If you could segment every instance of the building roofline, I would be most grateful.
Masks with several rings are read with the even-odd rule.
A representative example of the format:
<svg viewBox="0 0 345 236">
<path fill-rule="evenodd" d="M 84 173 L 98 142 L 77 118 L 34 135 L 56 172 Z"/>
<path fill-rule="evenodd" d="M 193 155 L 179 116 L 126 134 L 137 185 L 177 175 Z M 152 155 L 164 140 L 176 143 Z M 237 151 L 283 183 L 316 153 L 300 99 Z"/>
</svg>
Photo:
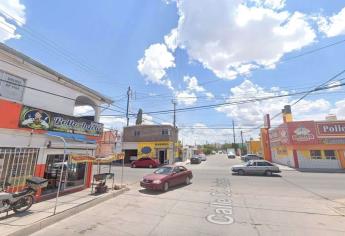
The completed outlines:
<svg viewBox="0 0 345 236">
<path fill-rule="evenodd" d="M 73 80 L 41 63 L 22 53 L 10 47 L 3 43 L 0 43 L 0 49 L 6 51 L 6 52 L 16 56 L 29 63 L 65 81 L 86 91 L 87 92 L 92 94 L 97 97 L 102 101 L 108 104 L 112 104 L 114 101 L 110 98 L 92 89 L 88 88 L 88 87 Z"/>
</svg>

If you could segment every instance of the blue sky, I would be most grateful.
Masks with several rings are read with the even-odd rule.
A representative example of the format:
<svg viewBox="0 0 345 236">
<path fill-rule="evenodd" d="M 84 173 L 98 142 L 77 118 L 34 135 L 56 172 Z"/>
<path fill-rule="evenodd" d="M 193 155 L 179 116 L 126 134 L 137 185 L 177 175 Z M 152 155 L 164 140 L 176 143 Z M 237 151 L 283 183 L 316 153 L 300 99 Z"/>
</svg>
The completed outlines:
<svg viewBox="0 0 345 236">
<path fill-rule="evenodd" d="M 116 105 L 124 108 L 126 103 L 124 96 L 129 85 L 133 88 L 132 113 L 141 108 L 145 111 L 167 110 L 172 108 L 171 99 L 176 98 L 178 102 L 178 108 L 219 103 L 235 99 L 243 99 L 305 90 L 324 82 L 344 68 L 345 43 L 287 62 L 282 62 L 287 58 L 345 39 L 345 2 L 338 0 L 331 1 L 323 0 L 305 1 L 279 0 L 241 0 L 231 1 L 193 0 L 165 1 L 161 0 L 91 1 L 70 1 L 4 0 L 0 8 L 18 17 L 21 21 L 14 21 L 2 13 L 8 23 L 15 27 L 13 35 L 2 36 L 1 41 L 75 80 L 103 93 L 114 99 Z M 284 104 L 292 102 L 299 97 L 292 97 L 273 101 L 189 112 L 178 113 L 177 120 L 180 127 L 200 127 L 182 130 L 181 135 L 185 142 L 228 141 L 232 134 L 230 130 L 213 130 L 206 127 L 231 127 L 231 121 L 235 119 L 236 127 L 253 127 L 261 124 L 263 114 L 268 113 L 274 114 L 281 109 Z M 296 119 L 323 119 L 328 113 L 334 113 L 340 118 L 345 119 L 344 89 L 335 90 L 308 97 L 292 110 Z M 164 115 L 146 116 L 147 122 L 172 122 L 172 114 Z M 108 117 L 103 120 L 107 126 L 121 127 L 123 120 Z M 177 38 L 171 37 L 175 43 L 171 45 L 165 39 L 173 29 L 177 30 Z M 256 137 L 257 131 L 245 132 L 245 139 Z M 252 71 L 244 69 L 261 67 Z M 115 114 L 106 110 L 103 114 Z M 273 122 L 280 123 L 279 118 Z M 237 73 L 241 70 L 247 73 Z"/>
</svg>

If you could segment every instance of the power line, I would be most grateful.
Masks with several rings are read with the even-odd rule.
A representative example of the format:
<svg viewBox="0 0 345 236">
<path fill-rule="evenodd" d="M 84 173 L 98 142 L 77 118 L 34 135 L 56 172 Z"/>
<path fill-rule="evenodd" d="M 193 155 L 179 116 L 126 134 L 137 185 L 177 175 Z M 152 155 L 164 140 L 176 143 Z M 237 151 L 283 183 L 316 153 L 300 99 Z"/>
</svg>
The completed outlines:
<svg viewBox="0 0 345 236">
<path fill-rule="evenodd" d="M 80 57 L 78 58 L 58 44 L 56 42 L 49 39 L 28 26 L 24 26 L 26 22 L 24 22 L 7 12 L 3 9 L 0 8 L 0 13 L 6 18 L 14 20 L 15 22 L 19 22 L 20 24 L 17 23 L 16 25 L 20 29 L 28 34 L 45 48 L 61 56 L 71 63 L 78 67 L 78 68 L 87 72 L 92 72 L 98 76 L 96 77 L 110 77 L 103 73 L 104 72 L 99 72 L 96 68 L 87 64 L 85 60 L 81 59 Z M 119 85 L 124 86 L 126 85 L 116 82 Z M 3 28 L 2 29 L 10 33 L 13 33 Z"/>
<path fill-rule="evenodd" d="M 340 44 L 345 43 L 345 39 L 342 39 L 340 40 L 327 45 L 310 50 L 295 56 L 289 57 L 285 59 L 280 60 L 280 62 L 275 63 L 271 63 L 267 65 L 264 67 L 257 67 L 250 69 L 249 69 L 246 71 L 238 74 L 238 76 L 245 75 L 249 73 L 257 70 L 261 70 L 271 66 L 274 66 L 278 64 L 278 65 L 283 63 L 286 62 L 297 59 L 301 57 L 315 53 L 320 51 Z M 213 80 L 210 80 L 200 84 L 198 85 L 203 85 L 216 82 L 223 80 L 224 79 L 217 79 Z"/>
<path fill-rule="evenodd" d="M 21 87 L 29 89 L 40 92 L 54 96 L 66 99 L 68 100 L 77 101 L 76 99 L 72 98 L 62 95 L 47 91 L 43 90 L 28 86 L 19 84 L 9 81 L 1 79 L 0 80 L 0 81 L 4 82 Z M 95 105 L 95 106 L 103 109 L 118 112 L 122 112 L 111 108 L 97 105 Z"/>
</svg>

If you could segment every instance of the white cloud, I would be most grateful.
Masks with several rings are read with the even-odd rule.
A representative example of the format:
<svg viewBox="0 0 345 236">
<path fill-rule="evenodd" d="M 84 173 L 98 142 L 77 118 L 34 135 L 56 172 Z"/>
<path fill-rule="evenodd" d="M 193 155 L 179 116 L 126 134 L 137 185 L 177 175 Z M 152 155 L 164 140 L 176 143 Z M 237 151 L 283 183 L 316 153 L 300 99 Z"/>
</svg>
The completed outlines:
<svg viewBox="0 0 345 236">
<path fill-rule="evenodd" d="M 281 97 L 272 99 L 234 105 L 229 105 L 216 108 L 217 111 L 224 113 L 231 119 L 235 120 L 236 126 L 242 126 L 253 127 L 263 125 L 263 116 L 270 113 L 271 117 L 281 112 L 285 105 L 292 104 L 296 100 L 291 97 Z M 295 120 L 323 120 L 332 107 L 329 101 L 321 98 L 315 100 L 304 99 L 292 107 L 292 113 Z M 273 86 L 271 89 L 265 89 L 255 84 L 248 80 L 235 87 L 231 88 L 229 98 L 228 96 L 227 102 L 241 101 L 253 98 L 258 98 L 267 97 L 285 94 L 289 93 L 286 91 L 282 91 Z M 281 117 L 278 117 L 272 121 L 272 125 L 277 125 L 282 123 Z M 258 132 L 258 129 L 253 133 Z"/>
<path fill-rule="evenodd" d="M 215 98 L 215 96 L 210 92 L 206 92 L 205 95 L 207 96 L 208 100 L 211 100 Z"/>
<path fill-rule="evenodd" d="M 285 4 L 285 0 L 252 0 L 253 2 L 257 4 L 257 6 L 262 7 L 266 7 L 274 9 L 280 9 L 284 8 Z"/>
<path fill-rule="evenodd" d="M 183 80 L 187 83 L 187 89 L 191 91 L 200 92 L 204 92 L 205 90 L 202 86 L 198 85 L 198 81 L 196 77 L 184 76 Z"/>
<path fill-rule="evenodd" d="M 173 29 L 172 29 L 170 33 L 168 35 L 164 36 L 164 39 L 165 43 L 170 50 L 174 52 L 176 49 L 178 45 L 177 38 L 177 29 L 175 28 Z"/>
<path fill-rule="evenodd" d="M 335 107 L 330 111 L 330 114 L 334 114 L 336 115 L 338 119 L 345 119 L 345 99 L 341 100 L 340 100 L 335 103 Z"/>
<path fill-rule="evenodd" d="M 154 124 L 153 119 L 153 117 L 147 114 L 143 114 L 142 119 L 143 117 L 143 123 L 141 124 L 146 125 L 152 125 Z"/>
<path fill-rule="evenodd" d="M 72 115 L 77 116 L 81 116 L 94 115 L 95 113 L 94 108 L 90 106 L 86 105 L 87 106 L 76 106 L 74 110 L 74 114 Z"/>
<path fill-rule="evenodd" d="M 0 3 L 0 42 L 4 42 L 10 39 L 19 39 L 20 35 L 16 32 L 17 26 L 21 26 L 25 24 L 26 23 L 25 10 L 25 5 L 21 4 L 19 0 L 2 0 Z"/>
<path fill-rule="evenodd" d="M 194 76 L 184 76 L 183 80 L 186 84 L 186 89 L 181 91 L 176 91 L 175 94 L 175 99 L 176 97 L 178 103 L 181 104 L 188 105 L 192 105 L 196 103 L 198 99 L 197 96 L 199 94 L 205 94 L 208 100 L 212 100 L 215 96 L 210 92 L 206 91 L 205 87 L 200 86 L 196 77 Z"/>
<path fill-rule="evenodd" d="M 188 105 L 192 105 L 196 103 L 197 102 L 197 98 L 195 93 L 191 91 L 187 90 L 183 90 L 185 91 L 178 91 L 175 93 L 175 97 L 178 103 L 181 104 Z"/>
<path fill-rule="evenodd" d="M 322 16 L 318 18 L 318 20 L 319 30 L 324 33 L 327 37 L 332 37 L 345 34 L 345 6 L 340 12 L 330 17 L 326 17 Z"/>
<path fill-rule="evenodd" d="M 145 51 L 144 57 L 139 60 L 137 68 L 142 75 L 146 77 L 146 81 L 148 82 L 165 85 L 170 89 L 173 90 L 172 84 L 170 80 L 165 78 L 166 74 L 166 70 L 170 68 L 175 67 L 174 57 L 168 50 L 166 44 L 151 44 Z"/>
<path fill-rule="evenodd" d="M 101 116 L 100 119 L 100 123 L 103 123 L 105 128 L 117 129 L 122 130 L 123 126 L 127 125 L 126 124 L 126 119 L 124 118 L 111 117 L 105 116 Z"/>
<path fill-rule="evenodd" d="M 217 0 L 217 4 L 212 0 L 181 0 L 176 2 L 179 12 L 179 20 L 175 38 L 179 47 L 186 49 L 190 59 L 201 62 L 204 67 L 213 71 L 218 77 L 226 79 L 234 79 L 238 74 L 245 73 L 249 70 L 256 67 L 261 66 L 272 68 L 272 63 L 277 63 L 284 54 L 301 48 L 312 43 L 316 36 L 314 31 L 309 24 L 304 14 L 297 12 L 290 13 L 290 12 L 280 10 L 285 6 L 285 1 L 273 0 L 260 1 L 228 0 Z M 165 41 L 170 45 L 169 40 Z"/>
<path fill-rule="evenodd" d="M 211 139 L 209 138 L 212 137 L 212 142 L 224 143 L 225 142 L 231 142 L 229 139 L 231 138 L 232 141 L 232 131 L 227 129 L 213 129 L 202 123 L 195 123 L 195 124 L 186 128 L 182 127 L 180 127 L 179 132 L 179 139 L 182 140 L 184 145 L 185 145 L 204 144 Z"/>
</svg>

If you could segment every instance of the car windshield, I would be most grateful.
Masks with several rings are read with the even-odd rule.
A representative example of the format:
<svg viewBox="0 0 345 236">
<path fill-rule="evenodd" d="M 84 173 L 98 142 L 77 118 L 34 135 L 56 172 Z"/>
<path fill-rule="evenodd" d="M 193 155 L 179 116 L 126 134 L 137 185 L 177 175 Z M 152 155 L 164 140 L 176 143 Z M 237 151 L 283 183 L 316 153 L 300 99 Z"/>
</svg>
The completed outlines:
<svg viewBox="0 0 345 236">
<path fill-rule="evenodd" d="M 172 167 L 163 167 L 159 168 L 155 171 L 153 172 L 156 174 L 161 174 L 165 175 L 164 174 L 166 175 L 171 173 L 173 169 Z"/>
</svg>

